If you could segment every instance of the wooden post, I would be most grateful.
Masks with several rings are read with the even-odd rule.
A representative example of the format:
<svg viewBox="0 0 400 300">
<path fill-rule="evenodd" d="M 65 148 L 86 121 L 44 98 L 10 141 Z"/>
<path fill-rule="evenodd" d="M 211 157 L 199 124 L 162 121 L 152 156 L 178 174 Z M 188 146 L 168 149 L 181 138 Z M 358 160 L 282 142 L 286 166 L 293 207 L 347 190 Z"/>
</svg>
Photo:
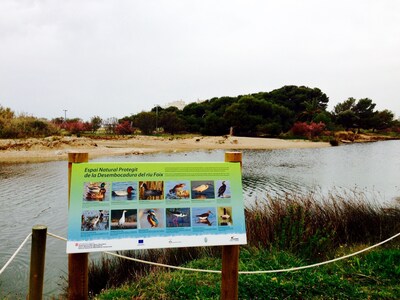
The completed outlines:
<svg viewBox="0 0 400 300">
<path fill-rule="evenodd" d="M 30 268 L 29 291 L 28 299 L 33 300 L 39 299 L 38 300 L 42 299 L 44 276 L 45 254 L 46 249 L 47 227 L 43 225 L 35 225 L 32 229 L 32 238 L 31 249 Z"/>
<path fill-rule="evenodd" d="M 75 254 L 68 254 L 68 299 L 84 300 L 88 299 L 88 253 L 79 253 Z M 68 156 L 68 208 L 70 204 L 71 175 L 72 169 L 72 163 L 77 163 L 88 162 L 88 153 L 69 153 Z"/>
<path fill-rule="evenodd" d="M 239 258 L 239 245 L 230 245 L 222 247 L 222 267 L 221 300 L 231 300 L 238 299 L 238 280 Z M 239 162 L 242 167 L 242 152 L 225 152 L 225 162 Z"/>
</svg>

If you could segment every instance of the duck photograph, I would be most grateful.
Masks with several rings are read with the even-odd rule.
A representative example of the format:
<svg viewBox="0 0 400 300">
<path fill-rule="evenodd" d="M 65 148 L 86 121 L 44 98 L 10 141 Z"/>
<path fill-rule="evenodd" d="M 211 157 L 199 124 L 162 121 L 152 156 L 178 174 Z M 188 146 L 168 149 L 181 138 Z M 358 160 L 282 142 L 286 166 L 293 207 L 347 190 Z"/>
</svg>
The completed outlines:
<svg viewBox="0 0 400 300">
<path fill-rule="evenodd" d="M 86 201 L 108 201 L 109 199 L 109 195 L 108 191 L 110 186 L 110 184 L 106 182 L 86 182 L 85 184 L 84 182 L 83 200 Z"/>
<path fill-rule="evenodd" d="M 166 223 L 167 227 L 189 227 L 191 226 L 190 213 L 190 208 L 186 207 L 188 208 L 167 208 L 166 211 Z"/>
<path fill-rule="evenodd" d="M 97 231 L 108 230 L 109 226 L 109 211 L 107 210 L 88 210 L 82 212 L 81 231 Z"/>
<path fill-rule="evenodd" d="M 217 180 L 216 183 L 216 188 L 217 198 L 231 198 L 230 184 L 228 180 Z"/>
<path fill-rule="evenodd" d="M 205 199 L 215 199 L 214 182 L 211 180 L 208 181 L 192 181 L 191 184 L 192 199 L 200 199 L 198 200 Z"/>
<path fill-rule="evenodd" d="M 117 200 L 115 201 L 124 200 L 136 200 L 137 198 L 137 182 L 114 182 L 113 184 L 112 182 L 111 200 Z"/>
<path fill-rule="evenodd" d="M 119 209 L 117 210 L 111 210 L 111 230 L 116 230 L 133 229 L 137 229 L 137 209 Z"/>
<path fill-rule="evenodd" d="M 139 215 L 138 213 L 139 223 L 139 229 L 165 228 L 165 224 L 164 209 L 154 208 L 148 208 L 144 209 L 139 209 Z"/>
<path fill-rule="evenodd" d="M 218 225 L 221 226 L 231 226 L 233 225 L 232 218 L 232 207 L 218 207 Z"/>
<path fill-rule="evenodd" d="M 167 181 L 166 184 L 166 199 L 189 199 L 190 197 L 190 186 L 189 181 Z"/>
<path fill-rule="evenodd" d="M 162 181 L 140 181 L 139 184 L 139 200 L 163 200 L 164 198 L 164 182 Z"/>
<path fill-rule="evenodd" d="M 217 225 L 216 212 L 216 208 L 214 207 L 193 207 L 192 210 L 192 226 L 195 227 L 200 227 L 215 226 Z"/>
</svg>

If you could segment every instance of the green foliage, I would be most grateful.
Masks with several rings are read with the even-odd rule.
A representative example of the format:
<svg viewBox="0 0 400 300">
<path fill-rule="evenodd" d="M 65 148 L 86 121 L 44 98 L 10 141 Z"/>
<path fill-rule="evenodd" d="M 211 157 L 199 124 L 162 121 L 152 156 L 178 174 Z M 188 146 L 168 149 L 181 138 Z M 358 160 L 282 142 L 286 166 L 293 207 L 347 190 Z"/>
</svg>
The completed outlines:
<svg viewBox="0 0 400 300">
<path fill-rule="evenodd" d="M 374 110 L 376 105 L 371 99 L 367 98 L 359 99 L 358 101 L 354 98 L 348 98 L 345 102 L 339 103 L 335 106 L 333 111 L 336 121 L 336 123 L 342 126 L 347 130 L 351 128 L 359 128 L 367 130 L 370 129 L 380 129 L 380 130 L 389 128 L 393 125 L 394 121 L 394 115 L 390 110 L 376 111 Z"/>
<path fill-rule="evenodd" d="M 135 118 L 135 126 L 139 128 L 144 135 L 148 135 L 155 131 L 157 118 L 156 117 L 156 113 L 152 112 L 142 112 L 138 114 L 137 114 Z"/>
<path fill-rule="evenodd" d="M 44 119 L 40 119 L 30 116 L 22 115 L 18 117 L 15 117 L 13 112 L 9 109 L 5 109 L 0 106 L 0 138 L 17 138 L 40 137 L 44 137 L 52 135 L 57 134 L 59 130 L 54 124 Z"/>
<path fill-rule="evenodd" d="M 398 262 L 400 258 L 400 249 L 382 249 L 332 264 L 321 267 L 292 272 L 246 275 L 239 275 L 239 299 L 390 299 L 395 299 L 400 297 L 400 285 L 398 281 L 399 271 Z M 133 299 L 137 297 L 141 299 L 219 299 L 221 276 L 217 274 L 182 271 L 169 272 L 161 269 L 155 269 L 152 273 L 136 282 L 117 289 L 106 291 L 96 297 L 96 299 Z M 243 271 L 273 270 L 304 266 L 307 262 L 288 251 L 266 250 L 247 247 L 241 247 L 239 269 Z M 184 266 L 191 268 L 221 270 L 221 260 L 216 258 L 203 258 L 192 261 Z M 355 252 L 352 248 L 348 252 Z"/>
<path fill-rule="evenodd" d="M 95 132 L 101 127 L 103 121 L 101 117 L 97 116 L 93 116 L 90 121 L 91 125 L 92 131 Z"/>
<path fill-rule="evenodd" d="M 163 128 L 165 133 L 169 133 L 173 135 L 180 132 L 184 130 L 185 126 L 184 120 L 180 117 L 177 111 L 169 109 L 170 110 L 163 110 L 160 114 L 159 126 Z"/>
</svg>

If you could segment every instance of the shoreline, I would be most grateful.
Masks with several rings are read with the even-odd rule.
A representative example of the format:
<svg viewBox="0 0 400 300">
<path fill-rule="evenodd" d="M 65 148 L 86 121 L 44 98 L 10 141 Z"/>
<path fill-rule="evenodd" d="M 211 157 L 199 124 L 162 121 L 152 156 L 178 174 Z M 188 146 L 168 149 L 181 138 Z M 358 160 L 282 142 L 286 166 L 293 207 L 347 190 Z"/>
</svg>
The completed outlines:
<svg viewBox="0 0 400 300">
<path fill-rule="evenodd" d="M 109 139 L 94 139 L 83 137 L 51 137 L 39 139 L 34 138 L 24 139 L 6 139 L 0 140 L 0 163 L 29 163 L 68 160 L 68 153 L 73 152 L 88 152 L 90 158 L 94 158 L 127 155 L 138 155 L 165 152 L 188 152 L 200 150 L 266 150 L 300 148 L 315 148 L 330 147 L 330 144 L 325 142 L 314 142 L 306 140 L 285 140 L 273 138 L 260 138 L 228 136 L 159 137 L 149 136 L 134 136 L 129 138 Z"/>
</svg>

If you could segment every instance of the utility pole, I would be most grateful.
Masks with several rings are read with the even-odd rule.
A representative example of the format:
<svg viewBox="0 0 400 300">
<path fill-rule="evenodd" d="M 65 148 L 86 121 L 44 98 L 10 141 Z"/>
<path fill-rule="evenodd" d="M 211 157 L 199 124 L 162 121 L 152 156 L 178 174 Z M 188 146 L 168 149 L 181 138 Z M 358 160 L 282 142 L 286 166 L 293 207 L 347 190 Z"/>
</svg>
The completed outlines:
<svg viewBox="0 0 400 300">
<path fill-rule="evenodd" d="M 62 110 L 64 111 L 64 124 L 66 121 L 66 114 L 67 110 L 66 109 Z"/>
<path fill-rule="evenodd" d="M 158 103 L 156 106 L 156 134 L 158 131 Z"/>
</svg>

